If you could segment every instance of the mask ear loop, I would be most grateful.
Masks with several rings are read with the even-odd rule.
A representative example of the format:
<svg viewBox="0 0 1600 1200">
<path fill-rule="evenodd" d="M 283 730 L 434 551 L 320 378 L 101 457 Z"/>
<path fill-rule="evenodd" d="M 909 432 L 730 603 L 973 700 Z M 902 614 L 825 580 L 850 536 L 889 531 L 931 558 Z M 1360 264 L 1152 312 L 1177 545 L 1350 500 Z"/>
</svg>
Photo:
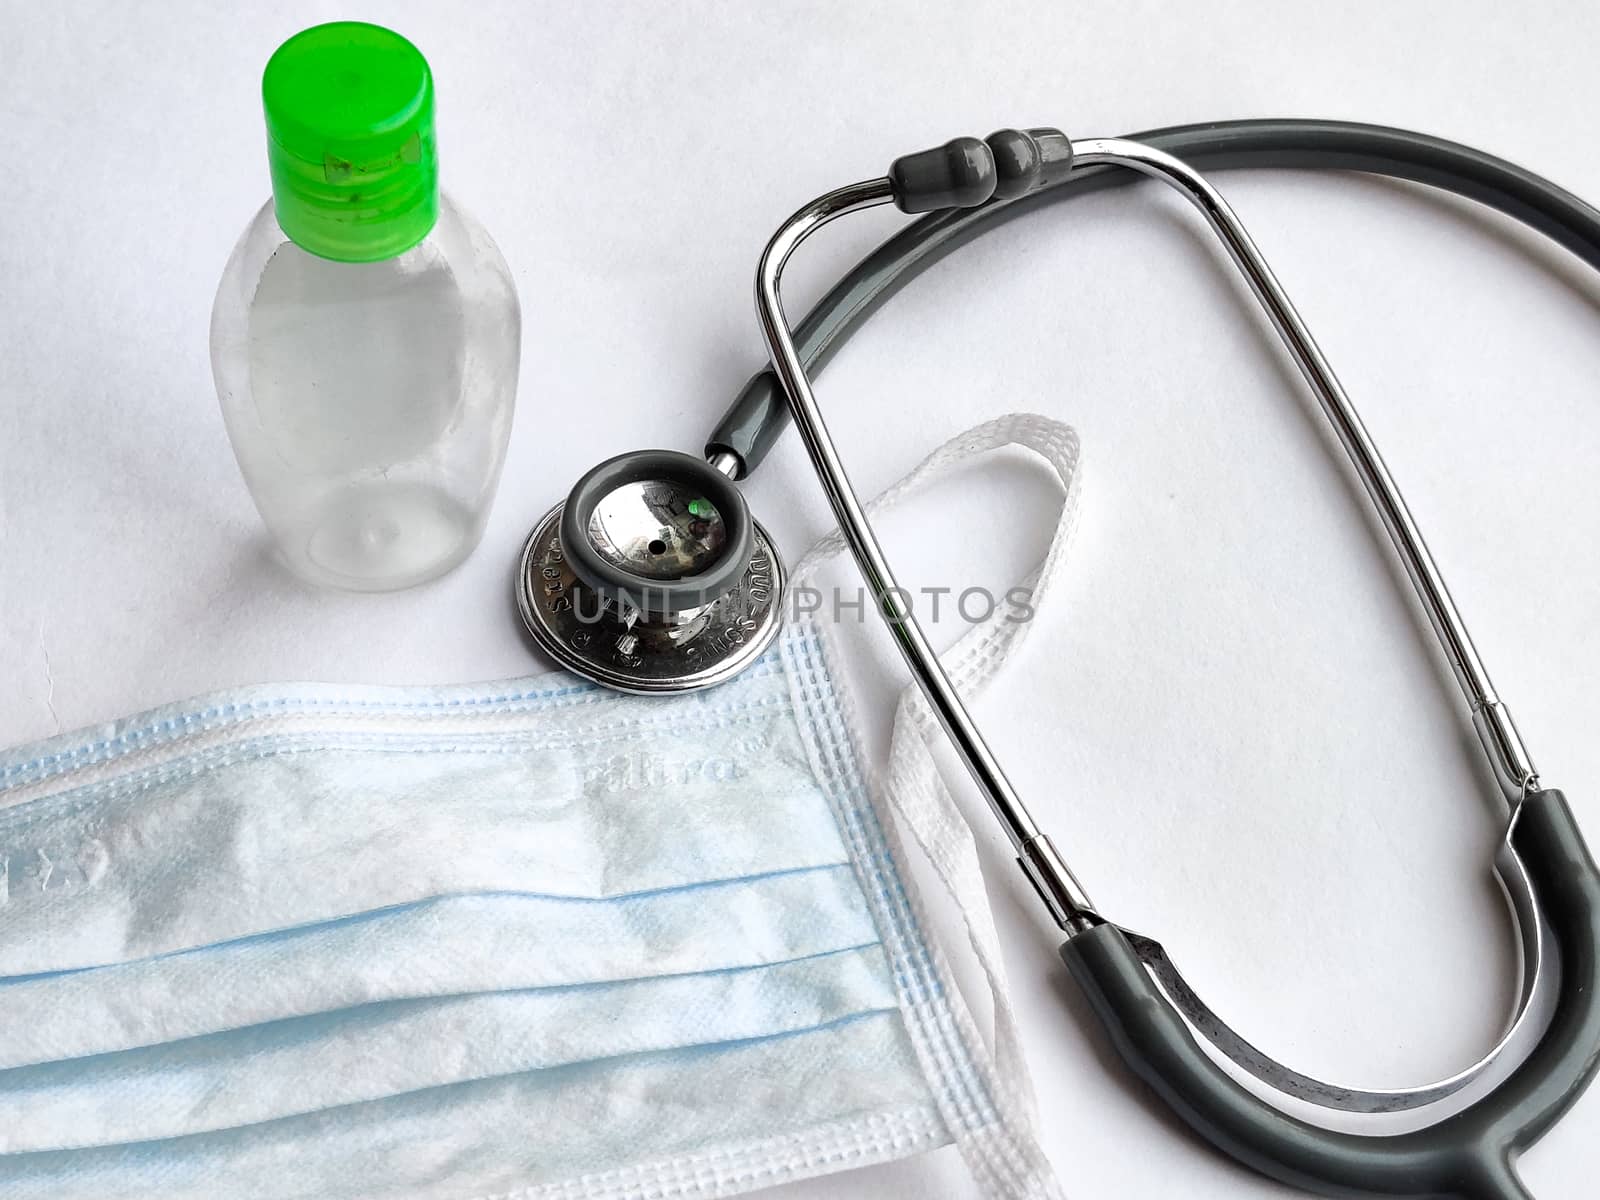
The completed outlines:
<svg viewBox="0 0 1600 1200">
<path fill-rule="evenodd" d="M 939 731 L 936 720 L 919 688 L 910 684 L 897 701 L 887 772 L 878 780 L 891 813 L 926 858 L 944 890 L 955 903 L 990 996 L 993 1018 L 995 1072 L 1001 1091 L 1021 1109 L 1031 1135 L 1037 1125 L 1036 1103 L 972 828 L 952 796 L 934 761 L 930 743 Z M 1065 423 L 1036 414 L 1016 413 L 985 422 L 949 440 L 866 506 L 875 518 L 966 460 L 1010 446 L 1025 449 L 1044 461 L 1061 490 L 1060 505 L 1046 553 L 1037 567 L 1005 593 L 1025 615 L 998 606 L 940 657 L 947 671 L 966 696 L 976 695 L 1018 649 L 1064 559 L 1078 514 L 1080 442 L 1076 431 Z M 798 588 L 847 547 L 838 529 L 818 540 L 795 567 L 791 585 Z"/>
</svg>

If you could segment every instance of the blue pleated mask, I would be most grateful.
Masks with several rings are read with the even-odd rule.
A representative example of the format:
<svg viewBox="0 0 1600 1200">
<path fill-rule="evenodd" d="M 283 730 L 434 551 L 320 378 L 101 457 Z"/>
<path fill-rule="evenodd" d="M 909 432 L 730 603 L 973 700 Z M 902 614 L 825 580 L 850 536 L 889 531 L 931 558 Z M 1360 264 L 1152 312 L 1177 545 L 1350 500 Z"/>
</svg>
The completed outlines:
<svg viewBox="0 0 1600 1200">
<path fill-rule="evenodd" d="M 914 913 L 882 816 L 867 795 L 816 628 L 801 620 L 742 678 L 707 692 L 669 699 L 624 697 L 558 675 L 512 685 L 439 689 L 263 688 L 166 708 L 0 755 L 0 1194 L 11 1200 L 277 1198 L 721 1195 L 960 1142 L 987 1192 L 1048 1192 L 1051 1182 Z"/>
</svg>

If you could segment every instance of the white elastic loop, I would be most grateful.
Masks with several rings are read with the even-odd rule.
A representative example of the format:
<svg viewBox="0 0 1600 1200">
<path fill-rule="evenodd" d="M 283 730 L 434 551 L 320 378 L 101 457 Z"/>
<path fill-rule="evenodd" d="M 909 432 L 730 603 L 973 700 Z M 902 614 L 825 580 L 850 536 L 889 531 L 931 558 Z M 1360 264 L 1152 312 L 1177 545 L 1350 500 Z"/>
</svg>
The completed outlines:
<svg viewBox="0 0 1600 1200">
<path fill-rule="evenodd" d="M 934 764 L 929 741 L 938 731 L 936 720 L 920 690 L 914 685 L 903 691 L 896 708 L 885 790 L 892 811 L 910 833 L 961 912 L 967 935 L 990 992 L 994 1016 L 996 1073 L 1000 1086 L 1022 1105 L 1030 1122 L 1035 1119 L 1035 1103 L 973 833 Z M 952 439 L 865 507 L 870 517 L 884 512 L 913 490 L 963 460 L 1011 445 L 1037 453 L 1052 469 L 1062 487 L 1061 508 L 1043 562 L 1008 595 L 1024 592 L 1027 604 L 1035 613 L 1062 561 L 1075 522 L 1080 445 L 1076 432 L 1064 423 L 1036 414 L 1012 414 L 984 423 Z M 974 697 L 1019 645 L 1031 622 L 998 607 L 940 658 L 964 699 Z M 792 574 L 797 585 L 846 547 L 844 536 L 838 530 L 823 538 L 804 556 Z"/>
</svg>

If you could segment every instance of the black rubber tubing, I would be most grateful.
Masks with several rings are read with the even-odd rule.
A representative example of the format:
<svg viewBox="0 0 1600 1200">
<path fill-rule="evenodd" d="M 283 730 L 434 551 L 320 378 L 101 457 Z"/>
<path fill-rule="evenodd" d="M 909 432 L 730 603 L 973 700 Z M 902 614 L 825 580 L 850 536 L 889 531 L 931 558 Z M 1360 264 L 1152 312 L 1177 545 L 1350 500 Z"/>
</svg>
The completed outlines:
<svg viewBox="0 0 1600 1200">
<path fill-rule="evenodd" d="M 1291 1117 L 1245 1089 L 1208 1056 L 1150 976 L 1119 928 L 1099 924 L 1062 944 L 1061 955 L 1125 1063 L 1207 1142 L 1254 1170 L 1291 1185 L 1336 1197 L 1428 1196 L 1467 1200 L 1526 1200 L 1530 1196 L 1515 1175 L 1515 1158 L 1548 1130 L 1584 1090 L 1600 1064 L 1600 877 L 1561 792 L 1549 790 L 1531 794 L 1521 806 L 1511 835 L 1559 951 L 1562 980 L 1554 1016 L 1533 1052 L 1496 1089 L 1462 1111 L 1426 1128 L 1391 1136 L 1365 1136 L 1324 1129 Z"/>
<path fill-rule="evenodd" d="M 1600 270 L 1600 211 L 1546 179 L 1474 148 L 1424 134 L 1380 126 L 1338 121 L 1267 119 L 1177 126 L 1127 135 L 1178 156 L 1202 171 L 1248 168 L 1333 169 L 1380 175 L 1433 186 L 1484 204 L 1541 233 Z M 998 224 L 1052 203 L 1142 178 L 1137 173 L 1109 166 L 1086 167 L 1019 199 L 993 201 L 978 208 L 942 210 L 917 220 L 866 257 L 841 279 L 796 326 L 796 346 L 810 373 L 821 372 L 841 344 L 900 288 L 946 255 Z M 751 377 L 706 442 L 705 453 L 731 452 L 740 460 L 740 479 L 759 465 L 788 424 L 789 414 L 782 390 L 769 368 Z"/>
<path fill-rule="evenodd" d="M 1574 1103 L 1600 1067 L 1600 876 L 1561 793 L 1548 789 L 1525 798 L 1510 836 L 1527 869 L 1559 954 L 1561 981 L 1555 1014 L 1534 1051 L 1495 1090 L 1467 1108 L 1427 1128 L 1384 1138 L 1329 1131 L 1297 1120 L 1244 1089 L 1205 1054 L 1115 925 L 1098 925 L 1068 940 L 1060 951 L 1122 1057 L 1198 1134 L 1234 1159 L 1278 1180 L 1332 1197 L 1431 1196 L 1462 1200 L 1528 1200 L 1514 1161 Z M 1236 168 L 1338 169 L 1375 174 L 1437 187 L 1485 205 L 1523 223 L 1600 270 L 1600 212 L 1559 186 L 1504 160 L 1458 143 L 1404 130 L 1347 122 L 1273 119 L 1189 125 L 1129 135 L 1208 171 Z M 820 372 L 836 350 L 877 308 L 923 270 L 991 227 L 1053 202 L 1135 180 L 1136 174 L 1094 166 L 1021 198 L 930 214 L 890 239 L 850 271 L 805 317 L 796 330 L 797 347 L 810 372 Z M 741 477 L 760 463 L 788 423 L 788 404 L 769 369 L 751 378 L 708 441 L 706 452 L 730 451 L 741 460 Z"/>
</svg>

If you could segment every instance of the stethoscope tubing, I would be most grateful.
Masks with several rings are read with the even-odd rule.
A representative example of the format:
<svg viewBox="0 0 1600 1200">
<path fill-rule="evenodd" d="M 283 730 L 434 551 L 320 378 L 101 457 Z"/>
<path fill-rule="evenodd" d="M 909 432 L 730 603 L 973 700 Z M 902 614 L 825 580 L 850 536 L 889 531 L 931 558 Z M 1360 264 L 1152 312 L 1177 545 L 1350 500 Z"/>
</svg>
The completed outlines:
<svg viewBox="0 0 1600 1200">
<path fill-rule="evenodd" d="M 1550 181 L 1505 160 L 1472 147 L 1430 135 L 1364 123 L 1305 119 L 1258 119 L 1163 127 L 1126 137 L 1175 156 L 1202 173 L 1236 169 L 1292 169 L 1353 171 L 1428 185 L 1487 206 L 1540 233 L 1600 271 L 1600 210 Z M 1112 167 L 1085 167 L 1029 195 L 968 209 L 949 209 L 923 216 L 887 240 L 843 276 L 794 326 L 795 343 L 809 375 L 819 374 L 846 340 L 898 291 L 944 257 L 1002 223 L 1062 201 L 1139 181 L 1138 175 Z M 706 454 L 732 454 L 738 459 L 736 477 L 743 478 L 756 468 L 788 424 L 787 403 L 770 367 L 757 373 L 743 388 L 706 441 Z"/>
<path fill-rule="evenodd" d="M 742 474 L 755 465 L 781 429 L 786 401 L 851 549 L 916 680 L 1018 851 L 1019 864 L 1069 938 L 1061 954 L 1128 1064 L 1214 1145 L 1265 1174 L 1330 1195 L 1437 1195 L 1476 1198 L 1525 1196 L 1512 1163 L 1579 1095 L 1600 1065 L 1600 877 L 1561 793 L 1543 788 L 1399 493 L 1337 380 L 1238 219 L 1195 169 L 1234 166 L 1336 167 L 1380 173 L 1447 188 L 1505 211 L 1600 267 L 1600 213 L 1538 176 L 1470 148 L 1402 131 L 1332 122 L 1265 121 L 1196 126 L 1083 143 L 1081 167 L 1030 196 L 927 216 L 864 260 L 792 331 L 783 316 L 779 286 L 782 267 L 802 240 L 839 215 L 899 199 L 891 177 L 849 185 L 803 207 L 775 234 L 758 267 L 757 307 L 774 374 L 753 379 L 709 443 L 707 452 L 736 457 Z M 1217 1037 L 1196 1016 L 1221 1024 L 1199 1002 L 1175 1005 L 1160 980 L 1193 997 L 1158 944 L 1104 922 L 1016 796 L 910 613 L 897 606 L 900 592 L 827 431 L 809 379 L 839 342 L 916 272 L 978 233 L 1039 204 L 1106 184 L 1119 165 L 1178 186 L 1206 217 L 1310 383 L 1374 502 L 1458 678 L 1511 812 L 1502 877 L 1521 920 L 1541 909 L 1561 957 L 1561 985 L 1553 1019 L 1528 1057 L 1491 1091 L 1460 1111 L 1418 1131 L 1386 1137 L 1337 1132 L 1299 1120 L 1236 1082 L 1198 1046 L 1184 1015 L 1223 1052 L 1264 1080 L 1322 1092 L 1330 1106 L 1368 1111 L 1410 1107 L 1456 1091 L 1489 1067 L 1501 1048 L 1446 1084 L 1404 1093 L 1365 1093 L 1323 1085 L 1273 1063 L 1224 1026 Z M 1540 939 L 1524 929 L 1524 953 L 1537 975 Z M 1525 991 L 1514 1025 L 1520 1025 L 1529 993 Z"/>
</svg>

